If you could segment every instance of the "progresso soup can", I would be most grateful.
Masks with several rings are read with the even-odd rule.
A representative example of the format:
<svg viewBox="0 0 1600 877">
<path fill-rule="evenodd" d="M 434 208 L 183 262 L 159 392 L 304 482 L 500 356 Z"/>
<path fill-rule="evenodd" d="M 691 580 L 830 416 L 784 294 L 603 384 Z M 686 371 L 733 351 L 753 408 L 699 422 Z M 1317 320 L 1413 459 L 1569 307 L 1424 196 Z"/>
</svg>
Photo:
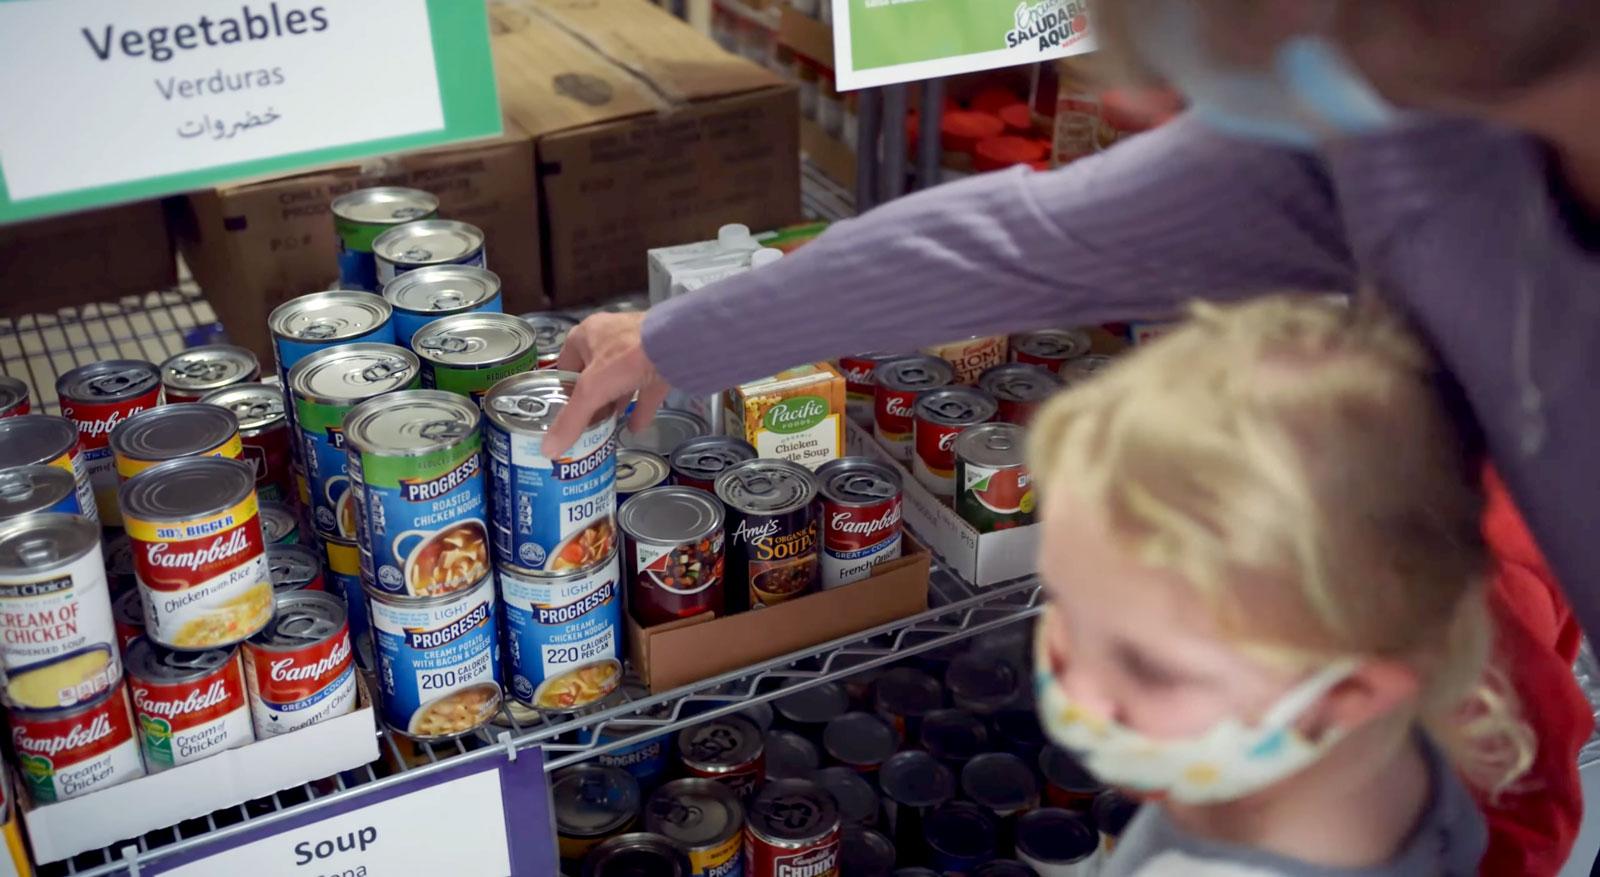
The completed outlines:
<svg viewBox="0 0 1600 877">
<path fill-rule="evenodd" d="M 555 369 L 568 334 L 578 325 L 578 320 L 566 314 L 555 312 L 535 312 L 522 315 L 518 317 L 528 324 L 535 334 L 535 344 L 538 354 L 537 366 L 542 369 Z"/>
<path fill-rule="evenodd" d="M 338 260 L 340 281 L 347 289 L 375 290 L 379 288 L 373 251 L 374 240 L 382 233 L 400 224 L 435 217 L 440 203 L 436 197 L 426 191 L 403 187 L 373 187 L 348 192 L 333 200 L 331 210 L 340 243 Z"/>
<path fill-rule="evenodd" d="M 243 446 L 239 433 L 237 419 L 230 410 L 210 404 L 193 403 L 158 407 L 130 417 L 113 431 L 111 444 L 118 477 L 125 480 L 160 463 L 180 458 L 212 456 L 238 460 L 242 455 Z"/>
<path fill-rule="evenodd" d="M 668 838 L 688 853 L 691 877 L 737 877 L 742 874 L 744 810 L 737 796 L 723 784 L 700 778 L 684 778 L 667 783 L 652 795 L 644 809 L 645 830 Z"/>
<path fill-rule="evenodd" d="M 276 594 L 276 611 L 270 624 L 243 644 L 244 670 L 249 689 L 251 711 L 257 736 L 263 739 L 287 733 L 351 712 L 358 702 L 353 649 L 344 603 L 332 595 L 311 590 Z"/>
<path fill-rule="evenodd" d="M 425 219 L 398 225 L 378 235 L 373 244 L 377 280 L 384 288 L 400 274 L 432 266 L 461 265 L 482 268 L 486 266 L 485 237 L 479 228 L 464 222 L 439 219 Z"/>
<path fill-rule="evenodd" d="M 351 489 L 355 496 L 357 531 L 364 583 L 383 592 L 403 597 L 431 597 L 470 587 L 491 574 L 491 564 L 479 408 L 465 397 L 436 390 L 402 390 L 354 407 L 344 421 Z"/>
<path fill-rule="evenodd" d="M 564 456 L 552 460 L 543 454 L 544 435 L 570 397 L 578 375 L 569 372 L 540 371 L 507 378 L 495 385 L 483 399 L 493 495 L 492 505 L 495 548 L 501 561 L 531 571 L 561 573 L 584 569 L 608 556 L 615 547 L 615 481 L 616 417 L 613 410 L 603 411 L 589 424 Z"/>
<path fill-rule="evenodd" d="M 503 564 L 496 572 L 504 614 L 511 692 L 520 703 L 545 712 L 577 711 L 607 697 L 620 685 L 622 674 L 622 576 L 615 551 L 598 564 L 563 575 L 531 574 Z"/>
<path fill-rule="evenodd" d="M 0 521 L 22 515 L 43 512 L 55 512 L 79 516 L 83 512 L 74 475 L 71 471 L 52 466 L 34 464 L 0 468 Z"/>
<path fill-rule="evenodd" d="M 821 579 L 823 589 L 837 587 L 867 578 L 876 565 L 900 558 L 902 549 L 902 488 L 900 475 L 893 468 L 864 457 L 846 457 L 830 461 L 817 469 L 816 475 L 822 500 L 821 519 Z"/>
<path fill-rule="evenodd" d="M 804 466 L 788 461 L 763 459 L 745 462 L 726 470 L 716 483 L 717 494 L 729 512 L 726 527 L 728 544 L 726 570 L 729 610 L 734 611 L 736 599 L 752 607 L 774 605 L 816 590 L 821 580 L 819 531 L 816 476 Z"/>
<path fill-rule="evenodd" d="M 750 443 L 734 436 L 708 435 L 689 439 L 679 444 L 670 456 L 673 484 L 693 488 L 714 495 L 716 479 L 726 470 L 740 463 L 758 458 L 757 451 Z"/>
<path fill-rule="evenodd" d="M 955 442 L 956 470 L 956 512 L 981 534 L 1022 526 L 1034 523 L 1035 501 L 1025 460 L 1025 435 L 1022 427 L 1012 424 L 986 424 L 965 431 Z"/>
<path fill-rule="evenodd" d="M 946 360 L 928 354 L 895 358 L 884 362 L 874 372 L 874 434 L 879 443 L 897 460 L 908 463 L 913 456 L 914 408 L 918 397 L 925 392 L 954 384 L 955 371 Z"/>
<path fill-rule="evenodd" d="M 153 773 L 194 761 L 255 740 L 239 647 L 232 646 L 200 651 L 176 651 L 162 648 L 141 637 L 131 643 L 127 651 L 127 673 L 131 698 L 146 767 Z"/>
<path fill-rule="evenodd" d="M 364 589 L 361 575 L 359 546 L 354 542 L 324 537 L 322 544 L 328 591 L 343 598 L 346 605 L 353 640 L 359 640 L 370 632 L 368 601 Z"/>
<path fill-rule="evenodd" d="M 28 385 L 19 379 L 5 375 L 0 375 L 0 418 L 14 417 L 31 413 L 31 397 Z"/>
<path fill-rule="evenodd" d="M 556 830 L 560 858 L 567 862 L 580 862 L 606 840 L 623 834 L 636 824 L 641 802 L 640 788 L 633 777 L 621 769 L 591 764 L 581 764 L 557 772 L 551 779 L 550 799 Z"/>
<path fill-rule="evenodd" d="M 242 449 L 240 458 L 250 463 L 255 470 L 258 496 L 264 501 L 287 501 L 293 494 L 293 459 L 294 431 L 290 428 L 283 395 L 279 389 L 264 384 L 248 383 L 225 388 L 209 393 L 200 399 L 200 403 L 218 406 L 230 410 L 237 420 Z"/>
<path fill-rule="evenodd" d="M 195 402 L 207 394 L 231 386 L 258 381 L 260 374 L 260 364 L 254 353 L 245 348 L 233 345 L 208 345 L 187 349 L 165 360 L 159 367 L 165 402 L 169 404 Z"/>
<path fill-rule="evenodd" d="M 79 505 L 85 517 L 99 521 L 95 495 L 86 462 L 81 453 L 77 427 L 66 418 L 39 414 L 29 414 L 24 416 L 0 418 L 0 467 L 37 465 L 58 468 L 72 475 Z"/>
<path fill-rule="evenodd" d="M 997 400 L 998 406 L 997 421 L 1027 426 L 1041 405 L 1064 386 L 1058 376 L 1040 366 L 1021 363 L 1010 363 L 989 369 L 980 378 L 978 386 Z"/>
<path fill-rule="evenodd" d="M 83 517 L 56 513 L 17 517 L 0 524 L 0 667 L 5 683 L 5 701 L 13 707 L 29 709 L 60 709 L 86 702 L 120 681 L 121 669 L 97 524 Z"/>
<path fill-rule="evenodd" d="M 922 394 L 914 407 L 914 450 L 912 465 L 914 476 L 934 496 L 949 497 L 956 493 L 954 442 L 965 430 L 993 419 L 998 410 L 998 402 L 984 391 L 970 387 L 960 386 L 936 389 Z"/>
<path fill-rule="evenodd" d="M 449 316 L 479 312 L 501 313 L 501 283 L 498 276 L 484 268 L 467 265 L 441 265 L 409 271 L 396 277 L 383 286 L 383 296 L 392 306 L 397 344 L 413 350 L 417 332 L 430 323 Z"/>
<path fill-rule="evenodd" d="M 435 597 L 403 598 L 372 588 L 368 591 L 383 720 L 389 727 L 410 738 L 422 741 L 451 738 L 472 731 L 491 720 L 500 707 L 499 642 L 494 577 L 486 576 L 474 586 Z"/>
<path fill-rule="evenodd" d="M 415 334 L 413 346 L 422 363 L 422 386 L 471 397 L 476 402 L 495 384 L 507 377 L 533 370 L 537 364 L 533 330 L 518 318 L 498 313 L 471 313 L 441 318 L 425 325 Z"/>
<path fill-rule="evenodd" d="M 76 425 L 85 468 L 93 485 L 100 520 L 109 526 L 121 523 L 120 509 L 117 504 L 118 477 L 110 444 L 112 430 L 132 415 L 158 406 L 161 389 L 158 369 L 148 362 L 133 360 L 111 360 L 78 367 L 61 376 L 56 383 L 62 414 Z"/>
</svg>

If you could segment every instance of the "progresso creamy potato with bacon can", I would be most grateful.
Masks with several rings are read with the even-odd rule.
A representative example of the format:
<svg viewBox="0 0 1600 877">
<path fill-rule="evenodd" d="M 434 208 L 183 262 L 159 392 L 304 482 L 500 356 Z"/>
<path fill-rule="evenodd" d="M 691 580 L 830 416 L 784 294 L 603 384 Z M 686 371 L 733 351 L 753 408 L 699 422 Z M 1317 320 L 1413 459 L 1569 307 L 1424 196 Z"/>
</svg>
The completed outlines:
<svg viewBox="0 0 1600 877">
<path fill-rule="evenodd" d="M 494 576 L 486 576 L 473 586 L 432 597 L 403 598 L 370 587 L 368 591 L 382 718 L 393 730 L 417 740 L 445 739 L 467 733 L 490 721 L 501 705 L 500 666 Z"/>
<path fill-rule="evenodd" d="M 622 675 L 622 577 L 617 551 L 588 569 L 562 575 L 532 574 L 504 564 L 496 571 L 504 614 L 511 692 L 518 702 L 542 711 L 565 712 L 580 709 L 609 695 L 620 684 Z"/>
</svg>

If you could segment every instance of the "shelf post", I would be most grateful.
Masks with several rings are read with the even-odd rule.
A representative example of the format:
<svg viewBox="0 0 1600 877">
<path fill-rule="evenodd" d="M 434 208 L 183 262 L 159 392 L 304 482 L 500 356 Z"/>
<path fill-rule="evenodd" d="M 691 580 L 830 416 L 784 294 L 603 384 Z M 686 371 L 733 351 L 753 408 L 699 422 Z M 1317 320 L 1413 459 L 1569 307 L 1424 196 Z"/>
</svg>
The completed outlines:
<svg viewBox="0 0 1600 877">
<path fill-rule="evenodd" d="M 941 130 L 945 85 L 943 78 L 934 78 L 923 82 L 916 178 L 918 190 L 928 188 L 941 183 Z"/>
<path fill-rule="evenodd" d="M 858 107 L 857 167 L 855 190 L 855 210 L 858 215 L 866 212 L 878 203 L 879 135 L 882 119 L 882 95 L 880 89 L 864 89 L 859 92 Z"/>
<path fill-rule="evenodd" d="M 883 88 L 881 130 L 882 161 L 880 183 L 882 201 L 887 202 L 904 194 L 906 186 L 906 155 L 907 87 L 903 84 L 893 84 Z"/>
</svg>

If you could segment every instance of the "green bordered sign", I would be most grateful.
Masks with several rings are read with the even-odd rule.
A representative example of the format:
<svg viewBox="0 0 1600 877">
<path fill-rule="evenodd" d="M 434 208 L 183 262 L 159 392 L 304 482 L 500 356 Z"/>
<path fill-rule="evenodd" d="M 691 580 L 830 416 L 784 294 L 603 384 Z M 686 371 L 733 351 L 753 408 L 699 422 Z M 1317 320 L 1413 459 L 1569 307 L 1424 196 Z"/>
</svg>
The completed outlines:
<svg viewBox="0 0 1600 877">
<path fill-rule="evenodd" d="M 823 0 L 833 3 L 837 86 L 843 91 L 1043 61 L 1091 51 L 1094 47 L 1089 24 L 1088 0 Z"/>
<path fill-rule="evenodd" d="M 0 223 L 203 188 L 228 180 L 289 172 L 310 166 L 497 135 L 502 131 L 483 0 L 0 0 Z"/>
</svg>

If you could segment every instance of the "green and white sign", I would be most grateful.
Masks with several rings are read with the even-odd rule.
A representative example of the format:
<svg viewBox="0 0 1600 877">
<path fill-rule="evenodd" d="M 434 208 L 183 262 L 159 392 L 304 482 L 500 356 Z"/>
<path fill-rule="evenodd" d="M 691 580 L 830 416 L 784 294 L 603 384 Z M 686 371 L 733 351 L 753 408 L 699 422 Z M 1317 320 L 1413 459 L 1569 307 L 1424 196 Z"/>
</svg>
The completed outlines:
<svg viewBox="0 0 1600 877">
<path fill-rule="evenodd" d="M 1090 30 L 1088 0 L 832 0 L 834 13 L 834 44 L 838 87 L 843 91 L 1043 61 L 1091 51 L 1095 46 Z"/>
<path fill-rule="evenodd" d="M 0 223 L 206 187 L 223 181 L 494 135 L 502 131 L 483 0 L 0 0 Z"/>
</svg>

